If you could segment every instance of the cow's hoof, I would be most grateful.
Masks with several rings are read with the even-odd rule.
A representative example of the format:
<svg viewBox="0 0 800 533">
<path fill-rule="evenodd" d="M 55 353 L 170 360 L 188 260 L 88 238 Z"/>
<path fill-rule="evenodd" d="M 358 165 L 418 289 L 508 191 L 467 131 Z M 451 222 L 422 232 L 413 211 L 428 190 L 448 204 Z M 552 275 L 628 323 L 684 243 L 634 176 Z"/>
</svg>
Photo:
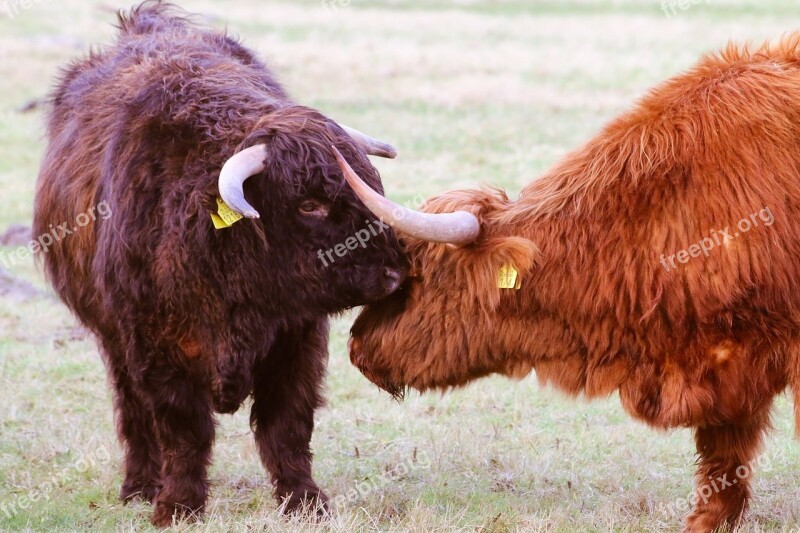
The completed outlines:
<svg viewBox="0 0 800 533">
<path fill-rule="evenodd" d="M 720 513 L 706 510 L 696 510 L 688 517 L 682 533 L 702 533 L 725 532 L 733 531 L 734 527 L 725 517 L 720 516 Z"/>
<path fill-rule="evenodd" d="M 168 503 L 163 501 L 156 502 L 155 509 L 151 517 L 151 524 L 156 527 L 163 528 L 170 527 L 177 521 L 185 520 L 192 521 L 199 519 L 203 511 L 202 507 L 193 509 L 192 507 L 184 505 Z"/>
<path fill-rule="evenodd" d="M 323 519 L 329 516 L 330 512 L 329 498 L 319 489 L 312 490 L 294 491 L 286 500 L 283 509 L 284 514 L 302 515 L 319 519 Z"/>
<path fill-rule="evenodd" d="M 121 487 L 120 498 L 125 504 L 132 501 L 138 500 L 153 503 L 158 495 L 160 486 L 151 481 L 145 482 L 137 480 L 133 481 L 126 480 Z"/>
</svg>

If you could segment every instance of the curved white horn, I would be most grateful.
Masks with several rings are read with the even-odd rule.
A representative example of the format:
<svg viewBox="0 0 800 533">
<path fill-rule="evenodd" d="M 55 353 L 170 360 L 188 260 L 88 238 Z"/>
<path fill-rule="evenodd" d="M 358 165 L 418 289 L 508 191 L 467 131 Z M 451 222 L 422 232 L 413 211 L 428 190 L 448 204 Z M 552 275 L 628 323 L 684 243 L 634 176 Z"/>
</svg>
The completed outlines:
<svg viewBox="0 0 800 533">
<path fill-rule="evenodd" d="M 397 204 L 380 195 L 368 186 L 354 171 L 336 148 L 332 147 L 338 163 L 346 179 L 356 194 L 364 203 L 371 212 L 401 233 L 427 241 L 432 242 L 456 244 L 467 244 L 473 242 L 478 236 L 480 232 L 480 224 L 476 216 L 465 211 L 437 214 L 419 212 Z"/>
<path fill-rule="evenodd" d="M 338 124 L 350 137 L 364 149 L 367 154 L 392 159 L 397 156 L 397 150 L 391 145 L 371 137 L 358 130 L 349 127 L 342 124 Z"/>
<path fill-rule="evenodd" d="M 266 154 L 266 147 L 262 143 L 245 149 L 228 159 L 221 170 L 218 182 L 218 186 L 221 198 L 231 208 L 248 218 L 260 218 L 259 213 L 245 200 L 243 190 L 243 183 L 250 177 L 263 171 Z"/>
</svg>

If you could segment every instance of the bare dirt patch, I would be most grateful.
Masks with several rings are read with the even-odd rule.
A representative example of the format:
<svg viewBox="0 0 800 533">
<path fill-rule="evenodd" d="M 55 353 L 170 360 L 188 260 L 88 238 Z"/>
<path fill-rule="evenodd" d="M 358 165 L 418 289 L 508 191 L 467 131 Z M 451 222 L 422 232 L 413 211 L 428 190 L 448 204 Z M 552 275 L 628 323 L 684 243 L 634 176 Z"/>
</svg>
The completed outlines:
<svg viewBox="0 0 800 533">
<path fill-rule="evenodd" d="M 17 278 L 12 275 L 0 267 L 0 296 L 24 300 L 35 298 L 41 294 L 35 287 L 26 281 Z"/>
<path fill-rule="evenodd" d="M 28 244 L 32 239 L 32 232 L 30 227 L 18 224 L 15 224 L 8 227 L 8 229 L 0 235 L 0 246 L 23 246 Z"/>
</svg>

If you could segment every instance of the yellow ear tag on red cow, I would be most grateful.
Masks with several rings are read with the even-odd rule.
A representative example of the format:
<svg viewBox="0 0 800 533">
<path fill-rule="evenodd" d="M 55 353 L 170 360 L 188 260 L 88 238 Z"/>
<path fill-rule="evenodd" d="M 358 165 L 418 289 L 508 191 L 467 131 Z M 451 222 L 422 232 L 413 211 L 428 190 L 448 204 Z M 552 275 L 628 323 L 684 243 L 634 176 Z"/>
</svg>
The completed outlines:
<svg viewBox="0 0 800 533">
<path fill-rule="evenodd" d="M 243 218 L 244 216 L 234 211 L 220 198 L 217 198 L 217 204 L 218 208 L 217 213 L 210 213 L 211 218 L 216 230 L 227 228 L 231 226 Z"/>
<path fill-rule="evenodd" d="M 519 290 L 521 287 L 521 278 L 517 270 L 511 265 L 503 265 L 498 272 L 498 288 L 505 289 L 514 289 Z"/>
</svg>

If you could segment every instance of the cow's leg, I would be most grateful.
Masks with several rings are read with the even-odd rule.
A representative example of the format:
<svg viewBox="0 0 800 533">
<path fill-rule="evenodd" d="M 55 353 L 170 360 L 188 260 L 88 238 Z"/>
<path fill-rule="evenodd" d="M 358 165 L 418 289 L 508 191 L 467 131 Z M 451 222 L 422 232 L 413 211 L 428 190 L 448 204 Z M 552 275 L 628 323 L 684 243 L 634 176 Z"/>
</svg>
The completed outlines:
<svg viewBox="0 0 800 533">
<path fill-rule="evenodd" d="M 255 368 L 254 399 L 251 415 L 251 422 L 262 461 L 266 469 L 270 472 L 278 501 L 288 500 L 285 508 L 287 512 L 293 512 L 303 508 L 305 504 L 313 505 L 322 504 L 321 510 L 326 510 L 328 499 L 312 479 L 312 455 L 310 449 L 310 442 L 314 425 L 314 412 L 322 403 L 321 389 L 326 369 L 328 328 L 327 318 L 280 335 L 270 352 L 258 361 Z"/>
<path fill-rule="evenodd" d="M 207 472 L 211 457 L 215 426 L 210 388 L 207 381 L 174 362 L 180 358 L 166 353 L 158 353 L 150 361 L 150 365 L 143 374 L 140 386 L 152 411 L 154 423 L 162 454 L 161 488 L 156 498 L 155 507 L 151 520 L 154 525 L 164 527 L 172 523 L 173 518 L 193 517 L 201 514 L 205 506 L 208 490 Z"/>
<path fill-rule="evenodd" d="M 696 505 L 686 524 L 685 532 L 690 533 L 711 532 L 726 526 L 733 528 L 737 525 L 746 509 L 750 496 L 750 479 L 752 472 L 753 461 L 760 448 L 763 433 L 768 424 L 768 410 L 763 410 L 757 415 L 742 423 L 734 425 L 700 427 L 696 429 L 695 438 L 699 459 L 697 472 Z"/>
<path fill-rule="evenodd" d="M 136 391 L 129 371 L 125 363 L 125 352 L 122 346 L 118 344 L 119 335 L 115 330 L 101 332 L 99 336 L 106 366 L 113 389 L 118 437 L 125 453 L 124 478 L 119 497 L 125 502 L 138 498 L 152 503 L 158 491 L 161 465 L 161 455 L 154 428 L 152 414 L 147 405 Z"/>
<path fill-rule="evenodd" d="M 125 462 L 124 479 L 119 497 L 125 502 L 137 498 L 153 503 L 160 486 L 161 452 L 156 435 L 151 411 L 134 390 L 126 368 L 117 369 L 112 368 L 111 372 L 115 390 L 115 407 L 117 415 L 117 427 L 119 438 L 125 449 Z"/>
</svg>

